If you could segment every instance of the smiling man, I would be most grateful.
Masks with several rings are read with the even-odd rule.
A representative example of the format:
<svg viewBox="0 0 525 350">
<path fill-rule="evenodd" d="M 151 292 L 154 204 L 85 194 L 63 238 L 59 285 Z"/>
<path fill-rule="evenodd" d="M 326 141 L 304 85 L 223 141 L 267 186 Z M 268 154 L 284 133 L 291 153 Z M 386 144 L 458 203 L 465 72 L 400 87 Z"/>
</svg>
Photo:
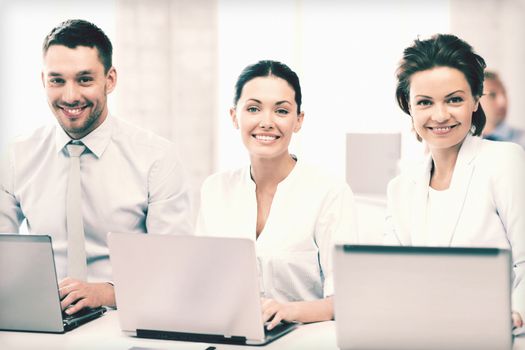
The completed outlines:
<svg viewBox="0 0 525 350">
<path fill-rule="evenodd" d="M 5 163 L 1 166 L 0 199 L 0 232 L 16 232 L 25 218 L 30 232 L 36 234 L 48 234 L 52 236 L 62 304 L 67 313 L 74 313 L 85 307 L 94 307 L 102 305 L 114 306 L 115 302 L 106 236 L 111 231 L 138 233 L 171 233 L 192 234 L 189 197 L 176 151 L 173 143 L 110 115 L 108 111 L 107 97 L 115 88 L 118 74 L 112 64 L 112 44 L 103 31 L 93 24 L 82 20 L 67 20 L 54 29 L 44 40 L 42 80 L 50 108 L 59 124 L 40 128 L 30 135 L 16 140 L 11 146 Z"/>
</svg>

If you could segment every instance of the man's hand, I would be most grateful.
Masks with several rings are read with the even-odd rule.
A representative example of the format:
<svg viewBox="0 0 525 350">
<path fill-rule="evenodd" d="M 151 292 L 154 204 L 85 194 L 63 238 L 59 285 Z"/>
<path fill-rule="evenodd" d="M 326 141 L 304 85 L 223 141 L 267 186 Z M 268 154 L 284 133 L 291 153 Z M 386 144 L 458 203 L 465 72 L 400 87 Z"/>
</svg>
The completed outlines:
<svg viewBox="0 0 525 350">
<path fill-rule="evenodd" d="M 280 303 L 273 299 L 261 298 L 262 311 L 263 317 L 263 323 L 271 320 L 267 327 L 268 331 L 272 329 L 276 326 L 282 321 L 286 321 L 289 322 L 297 320 L 296 309 L 293 303 Z"/>
<path fill-rule="evenodd" d="M 59 283 L 59 293 L 61 301 L 61 307 L 66 313 L 70 315 L 75 313 L 86 307 L 91 307 L 108 306 L 115 307 L 115 299 L 114 288 L 111 284 L 106 282 L 100 283 L 90 283 L 67 277 Z"/>
</svg>

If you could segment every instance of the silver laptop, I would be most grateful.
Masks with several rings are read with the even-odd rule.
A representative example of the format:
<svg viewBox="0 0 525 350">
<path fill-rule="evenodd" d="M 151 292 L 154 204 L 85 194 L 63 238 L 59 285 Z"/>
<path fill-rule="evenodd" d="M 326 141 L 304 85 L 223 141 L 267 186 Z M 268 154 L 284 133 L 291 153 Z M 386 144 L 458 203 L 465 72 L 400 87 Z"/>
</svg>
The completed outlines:
<svg viewBox="0 0 525 350">
<path fill-rule="evenodd" d="M 70 316 L 63 314 L 61 308 L 52 247 L 51 237 L 43 235 L 0 234 L 0 330 L 6 330 L 63 333 L 102 315 L 106 310 L 105 308 L 85 309 L 74 315 Z"/>
<path fill-rule="evenodd" d="M 451 248 L 336 245 L 334 257 L 334 304 L 338 347 L 344 349 L 512 349 L 511 301 L 511 259 L 509 250 L 485 248 Z"/>
<path fill-rule="evenodd" d="M 108 238 L 118 312 L 121 328 L 125 333 L 139 337 L 215 343 L 258 345 L 266 344 L 294 329 L 295 324 L 282 323 L 270 332 L 265 331 L 262 317 L 255 247 L 253 241 L 247 239 L 123 233 L 109 233 Z"/>
</svg>

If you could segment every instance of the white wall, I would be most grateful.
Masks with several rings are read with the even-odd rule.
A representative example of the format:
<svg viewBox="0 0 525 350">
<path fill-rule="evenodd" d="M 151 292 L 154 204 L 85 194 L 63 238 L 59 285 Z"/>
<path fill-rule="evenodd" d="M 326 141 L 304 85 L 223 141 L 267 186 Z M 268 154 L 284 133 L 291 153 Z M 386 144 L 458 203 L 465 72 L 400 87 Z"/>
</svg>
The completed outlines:
<svg viewBox="0 0 525 350">
<path fill-rule="evenodd" d="M 222 0 L 219 4 L 219 108 L 217 170 L 240 166 L 249 161 L 237 131 L 233 129 L 228 113 L 233 95 L 233 89 L 237 76 L 244 67 L 261 59 L 281 60 L 298 73 L 302 84 L 305 119 L 302 130 L 296 136 L 291 148 L 300 157 L 312 163 L 322 165 L 337 175 L 344 176 L 345 166 L 345 133 L 350 132 L 402 132 L 410 136 L 405 138 L 403 155 L 407 157 L 420 153 L 421 147 L 410 134 L 409 118 L 401 113 L 395 102 L 395 69 L 404 49 L 419 35 L 423 36 L 449 31 L 449 2 L 445 0 L 422 1 L 412 0 L 343 1 L 333 0 L 322 1 L 310 0 L 252 2 L 248 1 Z"/>
<path fill-rule="evenodd" d="M 525 0 L 451 0 L 451 30 L 471 44 L 474 48 L 486 61 L 488 67 L 499 72 L 503 81 L 506 86 L 509 99 L 509 107 L 507 121 L 511 124 L 525 130 L 525 100 L 522 96 L 525 92 L 525 42 Z"/>
<path fill-rule="evenodd" d="M 237 77 L 245 66 L 264 59 L 278 60 L 289 64 L 293 69 L 297 69 L 300 52 L 297 39 L 300 29 L 298 25 L 300 13 L 298 2 L 293 0 L 289 1 L 269 0 L 265 1 L 219 0 L 218 5 L 218 58 L 219 62 L 218 85 L 218 109 L 216 165 L 216 170 L 223 170 L 238 167 L 248 163 L 248 157 L 237 131 L 233 128 L 229 114 L 229 109 L 232 105 L 234 87 Z"/>
<path fill-rule="evenodd" d="M 27 133 L 43 123 L 53 122 L 54 118 L 49 110 L 41 80 L 42 58 L 41 48 L 45 36 L 62 21 L 72 18 L 80 18 L 92 21 L 102 28 L 111 39 L 115 36 L 115 19 L 114 0 L 68 1 L 50 0 L 40 1 L 22 0 L 16 1 L 0 0 L 0 42 L 2 46 L 0 54 L 0 151 L 4 150 L 5 146 L 16 135 Z M 117 107 L 112 105 L 112 110 Z"/>
<path fill-rule="evenodd" d="M 285 62 L 298 72 L 302 82 L 306 115 L 304 127 L 294 140 L 292 150 L 305 159 L 325 166 L 334 172 L 344 175 L 344 135 L 348 132 L 381 132 L 400 131 L 405 134 L 403 156 L 409 158 L 420 152 L 419 145 L 410 135 L 410 120 L 401 113 L 394 101 L 395 67 L 403 49 L 418 35 L 425 36 L 438 32 L 453 32 L 465 38 L 484 56 L 491 67 L 500 70 L 507 84 L 511 102 L 509 122 L 525 128 L 525 99 L 519 98 L 525 89 L 525 69 L 522 63 L 525 58 L 525 46 L 521 45 L 525 31 L 525 0 L 377 0 L 373 1 L 313 0 L 271 0 L 263 1 L 219 0 L 217 13 L 218 73 L 215 79 L 219 83 L 217 96 L 208 96 L 218 101 L 216 110 L 209 112 L 210 123 L 217 126 L 214 170 L 221 170 L 246 164 L 247 156 L 237 132 L 232 128 L 228 113 L 236 77 L 245 66 L 261 59 L 276 59 Z M 2 47 L 0 54 L 0 150 L 15 135 L 32 130 L 35 126 L 54 120 L 47 107 L 40 79 L 42 40 L 52 27 L 67 18 L 85 18 L 98 24 L 114 42 L 117 61 L 119 46 L 116 37 L 116 0 L 69 1 L 63 0 L 22 0 L 16 1 L 0 0 L 0 40 Z M 116 99 L 119 88 L 110 96 L 111 112 L 118 114 Z"/>
<path fill-rule="evenodd" d="M 115 57 L 119 74 L 119 97 L 118 102 L 120 117 L 173 141 L 177 144 L 181 161 L 184 166 L 193 203 L 198 207 L 200 199 L 200 187 L 205 178 L 213 172 L 216 121 L 217 71 L 217 17 L 216 0 L 149 0 L 117 0 L 117 37 L 115 42 L 118 47 Z"/>
</svg>

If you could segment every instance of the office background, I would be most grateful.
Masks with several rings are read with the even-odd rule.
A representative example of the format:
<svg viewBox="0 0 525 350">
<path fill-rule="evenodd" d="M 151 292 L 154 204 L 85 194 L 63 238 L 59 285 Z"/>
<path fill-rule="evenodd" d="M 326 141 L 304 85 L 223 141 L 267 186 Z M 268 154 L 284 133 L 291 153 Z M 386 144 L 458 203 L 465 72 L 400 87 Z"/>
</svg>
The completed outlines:
<svg viewBox="0 0 525 350">
<path fill-rule="evenodd" d="M 375 133 L 398 132 L 402 134 L 402 159 L 410 161 L 421 156 L 422 147 L 411 133 L 410 119 L 397 107 L 394 97 L 396 65 L 404 49 L 418 36 L 424 38 L 438 32 L 454 33 L 467 41 L 486 59 L 488 66 L 500 72 L 508 90 L 510 105 L 508 122 L 525 129 L 525 99 L 520 97 L 525 91 L 525 0 L 268 0 L 264 1 L 234 0 L 108 0 L 76 1 L 54 0 L 0 0 L 0 150 L 4 151 L 8 142 L 16 135 L 26 133 L 43 123 L 54 123 L 54 118 L 48 108 L 40 77 L 41 67 L 41 46 L 44 36 L 57 24 L 68 18 L 82 18 L 92 21 L 106 32 L 114 44 L 114 64 L 118 72 L 118 86 L 110 96 L 110 109 L 113 114 L 153 131 L 177 143 L 190 180 L 194 197 L 198 205 L 198 191 L 204 178 L 214 172 L 248 164 L 248 158 L 237 131 L 232 127 L 228 112 L 232 99 L 235 80 L 244 67 L 261 59 L 275 59 L 286 63 L 299 74 L 303 89 L 305 120 L 303 129 L 294 138 L 291 151 L 306 161 L 322 166 L 340 177 L 345 177 L 345 134 L 358 132 Z"/>
</svg>

